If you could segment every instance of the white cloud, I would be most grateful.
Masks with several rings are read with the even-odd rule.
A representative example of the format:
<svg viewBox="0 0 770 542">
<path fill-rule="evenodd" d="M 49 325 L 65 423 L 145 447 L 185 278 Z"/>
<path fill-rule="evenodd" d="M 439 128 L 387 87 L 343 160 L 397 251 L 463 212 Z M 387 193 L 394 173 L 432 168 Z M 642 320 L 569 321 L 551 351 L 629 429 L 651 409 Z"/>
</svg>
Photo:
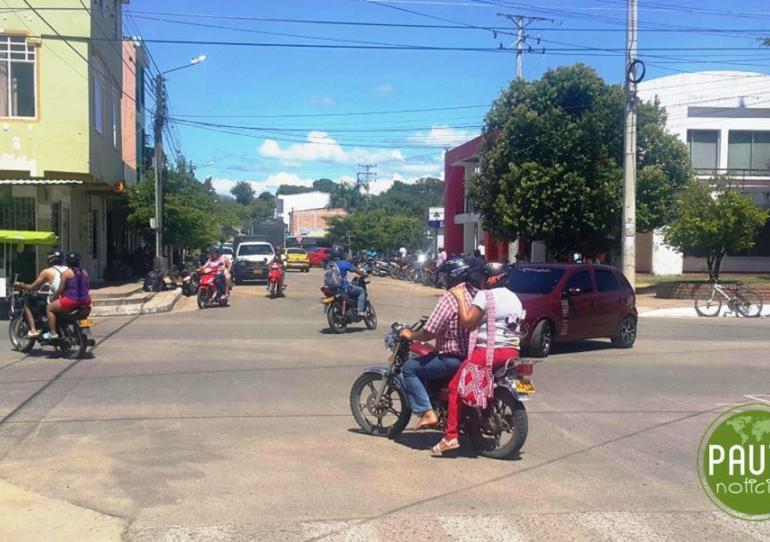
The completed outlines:
<svg viewBox="0 0 770 542">
<path fill-rule="evenodd" d="M 328 107 L 336 105 L 336 101 L 334 97 L 326 95 L 317 95 L 315 94 L 310 96 L 310 104 L 324 107 Z"/>
<path fill-rule="evenodd" d="M 379 94 L 389 94 L 393 92 L 394 91 L 394 87 L 392 84 L 388 83 L 378 85 L 375 89 L 375 92 Z"/>
<path fill-rule="evenodd" d="M 270 175 L 263 180 L 251 180 L 245 181 L 250 184 L 257 194 L 266 191 L 274 192 L 279 186 L 283 184 L 295 186 L 312 186 L 315 179 L 303 178 L 295 173 L 283 172 L 280 172 Z M 229 195 L 232 188 L 239 181 L 225 178 L 212 179 L 212 185 L 217 193 Z"/>
<path fill-rule="evenodd" d="M 307 137 L 307 142 L 292 144 L 284 148 L 276 140 L 266 139 L 257 151 L 262 157 L 282 160 L 285 164 L 289 163 L 296 164 L 302 162 L 327 162 L 351 164 L 361 162 L 385 162 L 389 161 L 404 162 L 405 158 L 400 150 L 378 149 L 370 150 L 358 148 L 354 148 L 348 151 L 344 150 L 328 133 L 319 131 L 310 131 Z"/>
<path fill-rule="evenodd" d="M 407 139 L 411 142 L 418 144 L 439 146 L 446 147 L 455 147 L 479 135 L 479 131 L 460 130 L 444 125 L 433 126 L 429 132 L 418 132 Z"/>
</svg>

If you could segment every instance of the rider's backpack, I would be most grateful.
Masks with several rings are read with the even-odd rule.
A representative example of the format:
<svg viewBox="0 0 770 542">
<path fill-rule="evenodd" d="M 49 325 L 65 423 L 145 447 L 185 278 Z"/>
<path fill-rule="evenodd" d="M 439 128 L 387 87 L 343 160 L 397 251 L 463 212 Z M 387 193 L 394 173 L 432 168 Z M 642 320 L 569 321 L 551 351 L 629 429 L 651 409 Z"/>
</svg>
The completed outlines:
<svg viewBox="0 0 770 542">
<path fill-rule="evenodd" d="M 161 274 L 158 272 L 153 270 L 148 273 L 144 281 L 143 290 L 149 292 L 157 292 L 161 291 L 163 284 L 163 280 Z"/>
<path fill-rule="evenodd" d="M 342 278 L 340 270 L 336 262 L 330 262 L 327 267 L 325 272 L 324 279 L 324 286 L 328 288 L 340 288 L 342 285 Z"/>
</svg>

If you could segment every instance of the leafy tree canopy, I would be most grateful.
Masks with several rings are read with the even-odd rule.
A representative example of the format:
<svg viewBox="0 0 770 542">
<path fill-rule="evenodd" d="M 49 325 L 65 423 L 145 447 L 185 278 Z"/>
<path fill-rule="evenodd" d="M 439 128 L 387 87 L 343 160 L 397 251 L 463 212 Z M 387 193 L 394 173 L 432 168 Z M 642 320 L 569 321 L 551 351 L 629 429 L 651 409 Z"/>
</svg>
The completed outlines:
<svg viewBox="0 0 770 542">
<path fill-rule="evenodd" d="M 624 93 L 619 85 L 609 85 L 590 67 L 577 64 L 548 71 L 538 81 L 515 80 L 497 99 L 487 116 L 481 148 L 481 172 L 469 182 L 470 195 L 483 220 L 485 229 L 500 239 L 526 238 L 545 241 L 554 254 L 606 250 L 616 244 L 620 233 L 623 174 Z M 671 217 L 674 197 L 691 177 L 687 147 L 664 130 L 665 114 L 657 104 L 641 104 L 638 109 L 638 150 L 637 229 L 647 231 L 664 225 Z"/>
<path fill-rule="evenodd" d="M 426 177 L 409 184 L 396 180 L 390 189 L 370 199 L 370 209 L 383 209 L 390 213 L 401 213 L 414 216 L 427 217 L 428 208 L 434 206 L 444 206 L 444 181 L 431 177 Z"/>
<path fill-rule="evenodd" d="M 252 204 L 254 200 L 255 192 L 251 184 L 245 181 L 239 181 L 231 188 L 230 192 L 238 203 L 242 205 L 248 205 Z"/>
<path fill-rule="evenodd" d="M 394 215 L 382 209 L 365 212 L 355 212 L 345 217 L 336 217 L 330 220 L 330 226 L 328 238 L 331 243 L 347 246 L 348 242 L 348 232 L 351 232 L 352 250 L 360 250 L 373 249 L 382 251 L 402 246 L 413 249 L 422 247 L 426 228 L 424 218 L 400 214 Z"/>
<path fill-rule="evenodd" d="M 667 244 L 687 254 L 706 258 L 710 279 L 718 281 L 722 259 L 729 252 L 750 249 L 754 244 L 758 229 L 764 226 L 768 218 L 768 212 L 759 208 L 748 198 L 735 190 L 727 190 L 713 195 L 708 185 L 694 180 L 678 197 L 675 206 L 676 216 L 665 230 L 664 239 Z M 716 184 L 719 185 L 725 179 L 718 179 Z"/>
</svg>

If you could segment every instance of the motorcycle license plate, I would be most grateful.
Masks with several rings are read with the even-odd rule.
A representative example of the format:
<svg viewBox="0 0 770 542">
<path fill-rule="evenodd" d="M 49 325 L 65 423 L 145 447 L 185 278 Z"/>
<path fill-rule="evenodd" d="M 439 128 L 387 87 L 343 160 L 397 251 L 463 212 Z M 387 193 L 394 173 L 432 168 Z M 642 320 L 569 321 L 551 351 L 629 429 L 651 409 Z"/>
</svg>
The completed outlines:
<svg viewBox="0 0 770 542">
<path fill-rule="evenodd" d="M 534 393 L 535 389 L 534 384 L 530 381 L 525 379 L 521 379 L 516 381 L 516 392 L 521 393 Z"/>
<path fill-rule="evenodd" d="M 325 304 L 328 304 L 334 301 L 334 297 L 326 297 L 321 301 Z"/>
<path fill-rule="evenodd" d="M 93 322 L 90 318 L 88 319 L 83 319 L 78 321 L 78 324 L 80 328 L 89 328 L 94 326 Z"/>
</svg>

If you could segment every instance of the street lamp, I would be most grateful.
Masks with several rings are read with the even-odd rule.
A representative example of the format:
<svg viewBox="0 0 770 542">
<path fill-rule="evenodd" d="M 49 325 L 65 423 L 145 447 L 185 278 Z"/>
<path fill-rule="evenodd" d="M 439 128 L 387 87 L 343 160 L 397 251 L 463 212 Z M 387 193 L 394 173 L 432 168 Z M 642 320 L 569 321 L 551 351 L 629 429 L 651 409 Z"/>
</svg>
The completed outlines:
<svg viewBox="0 0 770 542">
<path fill-rule="evenodd" d="M 162 210 L 163 206 L 162 193 L 162 178 L 163 146 L 162 136 L 166 121 L 166 104 L 165 75 L 203 62 L 207 59 L 206 54 L 200 54 L 190 60 L 187 64 L 161 72 L 155 79 L 155 88 L 156 108 L 154 122 L 155 164 L 155 217 L 154 221 L 156 248 L 155 261 L 155 268 L 163 274 L 166 269 L 162 251 L 163 244 L 162 227 Z"/>
</svg>

